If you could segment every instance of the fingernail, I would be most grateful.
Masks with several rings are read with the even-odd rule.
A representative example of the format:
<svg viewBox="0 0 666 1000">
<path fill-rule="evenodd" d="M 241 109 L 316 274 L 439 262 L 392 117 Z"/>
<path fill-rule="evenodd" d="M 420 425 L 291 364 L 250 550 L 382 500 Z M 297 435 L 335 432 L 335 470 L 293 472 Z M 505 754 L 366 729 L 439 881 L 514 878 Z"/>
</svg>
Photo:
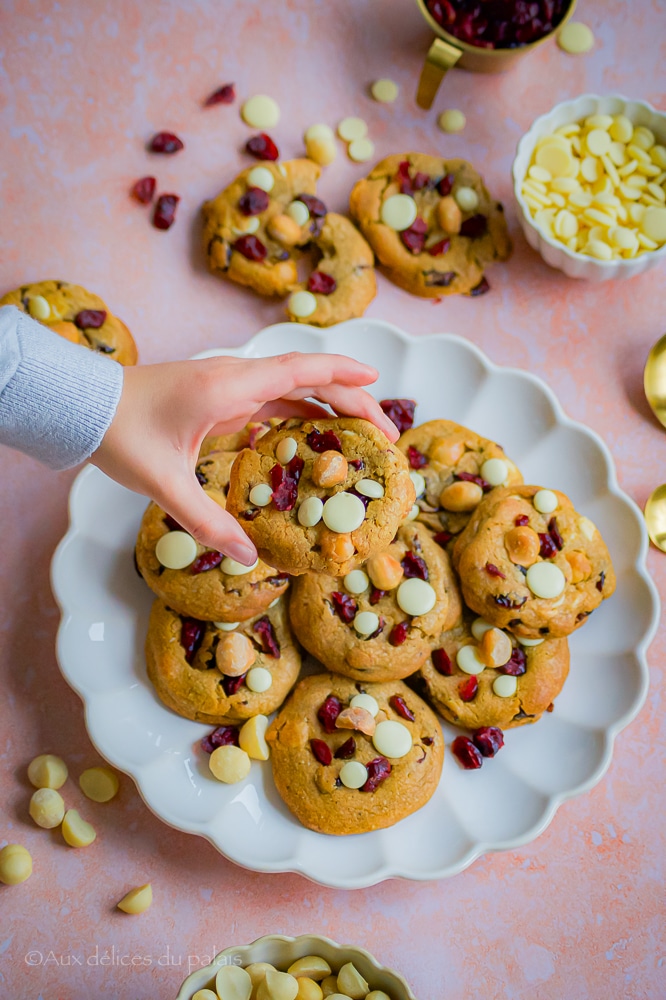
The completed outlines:
<svg viewBox="0 0 666 1000">
<path fill-rule="evenodd" d="M 255 550 L 244 544 L 235 542 L 231 542 L 226 545 L 226 552 L 230 557 L 244 565 L 250 566 L 257 560 L 257 554 Z"/>
</svg>

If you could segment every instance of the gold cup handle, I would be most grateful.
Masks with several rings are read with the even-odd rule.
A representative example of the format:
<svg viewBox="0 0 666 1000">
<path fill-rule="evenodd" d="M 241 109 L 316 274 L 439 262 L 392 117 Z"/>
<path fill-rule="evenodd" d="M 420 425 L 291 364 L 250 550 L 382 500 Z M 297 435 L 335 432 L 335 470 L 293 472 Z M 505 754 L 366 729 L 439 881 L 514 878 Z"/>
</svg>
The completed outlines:
<svg viewBox="0 0 666 1000">
<path fill-rule="evenodd" d="M 417 103 L 421 108 L 430 109 L 440 84 L 447 71 L 455 66 L 462 54 L 462 50 L 436 37 L 429 50 L 420 77 L 417 93 Z"/>
</svg>

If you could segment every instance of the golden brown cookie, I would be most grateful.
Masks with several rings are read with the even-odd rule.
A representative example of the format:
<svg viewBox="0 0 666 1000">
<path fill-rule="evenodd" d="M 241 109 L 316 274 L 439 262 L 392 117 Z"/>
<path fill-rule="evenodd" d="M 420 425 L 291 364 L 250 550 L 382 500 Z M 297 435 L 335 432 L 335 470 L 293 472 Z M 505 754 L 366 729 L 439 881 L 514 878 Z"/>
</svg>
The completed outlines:
<svg viewBox="0 0 666 1000">
<path fill-rule="evenodd" d="M 261 615 L 244 622 L 232 630 L 222 630 L 213 623 L 180 616 L 158 599 L 152 607 L 146 643 L 146 658 L 148 674 L 160 698 L 170 708 L 187 719 L 214 724 L 250 718 L 258 714 L 268 715 L 281 705 L 300 672 L 300 655 L 291 635 L 285 601 L 280 600 Z"/>
<path fill-rule="evenodd" d="M 238 431 L 223 435 L 210 435 L 204 438 L 199 453 L 200 459 L 214 451 L 237 452 L 245 448 L 254 448 L 257 439 L 273 427 L 278 426 L 282 421 L 281 416 L 261 421 L 250 422 Z"/>
<path fill-rule="evenodd" d="M 415 295 L 434 298 L 453 293 L 481 295 L 490 288 L 484 277 L 484 266 L 495 261 L 508 259 L 511 247 L 502 205 L 491 197 L 475 169 L 467 161 L 456 159 L 450 160 L 419 153 L 390 155 L 376 165 L 367 177 L 357 182 L 350 195 L 350 210 L 390 280 Z"/>
<path fill-rule="evenodd" d="M 519 485 L 494 489 L 478 506 L 465 529 L 458 538 L 453 549 L 453 562 L 460 576 L 465 603 L 489 622 L 525 638 L 563 637 L 577 629 L 604 599 L 611 596 L 615 588 L 615 575 L 608 550 L 596 526 L 587 518 L 577 513 L 569 499 L 561 492 L 535 486 Z"/>
<path fill-rule="evenodd" d="M 388 545 L 415 500 L 406 459 L 373 424 L 358 418 L 344 417 L 333 419 L 300 420 L 292 417 L 258 439 L 255 450 L 243 450 L 233 466 L 226 507 L 239 521 L 256 546 L 260 557 L 281 571 L 296 575 L 312 570 L 339 577 Z"/>
<path fill-rule="evenodd" d="M 403 432 L 396 446 L 407 456 L 417 488 L 418 519 L 436 533 L 440 544 L 447 545 L 458 535 L 468 522 L 472 512 L 485 494 L 498 485 L 523 483 L 522 475 L 516 466 L 505 454 L 501 446 L 452 421 L 438 418 Z"/>
<path fill-rule="evenodd" d="M 447 721 L 465 728 L 496 727 L 505 729 L 537 721 L 545 711 L 550 710 L 567 677 L 569 668 L 569 650 L 566 638 L 535 640 L 536 645 L 523 644 L 512 634 L 493 627 L 487 622 L 465 609 L 453 628 L 442 633 L 437 647 L 414 678 L 416 688 Z M 460 654 L 461 647 L 468 647 L 468 653 Z"/>
<path fill-rule="evenodd" d="M 442 632 L 458 619 L 461 607 L 457 584 L 447 555 L 432 539 L 426 527 L 415 522 L 400 526 L 394 541 L 386 550 L 343 578 L 317 574 L 307 574 L 294 579 L 290 610 L 292 627 L 301 644 L 330 670 L 358 680 L 380 682 L 403 678 L 414 673 L 427 657 Z M 399 605 L 401 584 L 414 578 L 427 582 L 432 591 L 433 606 L 425 614 L 409 615 Z"/>
<path fill-rule="evenodd" d="M 391 826 L 423 806 L 435 792 L 441 774 L 444 752 L 443 736 L 435 715 L 423 701 L 400 681 L 362 685 L 337 675 L 321 674 L 302 679 L 267 732 L 275 784 L 286 805 L 303 825 L 318 832 L 337 835 L 360 833 Z M 350 704 L 363 691 L 365 707 Z"/>
<path fill-rule="evenodd" d="M 70 341 L 106 355 L 124 365 L 134 365 L 137 361 L 137 350 L 132 335 L 124 323 L 111 313 L 103 300 L 80 286 L 59 281 L 43 281 L 22 286 L 0 298 L 0 305 L 14 305 L 41 322 L 48 328 Z"/>
</svg>

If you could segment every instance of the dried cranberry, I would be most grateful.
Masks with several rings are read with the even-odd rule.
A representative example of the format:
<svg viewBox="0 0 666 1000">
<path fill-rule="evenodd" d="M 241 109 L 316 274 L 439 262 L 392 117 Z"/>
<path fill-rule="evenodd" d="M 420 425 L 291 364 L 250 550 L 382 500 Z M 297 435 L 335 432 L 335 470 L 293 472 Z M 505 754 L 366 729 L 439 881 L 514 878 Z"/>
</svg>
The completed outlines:
<svg viewBox="0 0 666 1000">
<path fill-rule="evenodd" d="M 487 562 L 485 566 L 485 570 L 490 576 L 497 577 L 502 579 L 506 579 L 505 574 L 494 564 Z"/>
<path fill-rule="evenodd" d="M 218 551 L 211 550 L 203 553 L 195 559 L 190 568 L 191 575 L 197 575 L 212 569 L 220 565 L 224 557 L 222 553 Z"/>
<path fill-rule="evenodd" d="M 433 270 L 426 273 L 426 285 L 436 287 L 449 287 L 458 275 L 455 271 L 440 272 L 440 271 Z M 441 301 L 440 299 L 432 301 Z"/>
<path fill-rule="evenodd" d="M 352 758 L 356 750 L 356 742 L 354 738 L 350 737 L 334 752 L 334 757 L 338 759 L 348 759 Z"/>
<path fill-rule="evenodd" d="M 289 574 L 276 574 L 265 579 L 265 583 L 267 583 L 273 586 L 281 586 L 285 583 L 290 579 Z"/>
<path fill-rule="evenodd" d="M 252 631 L 259 637 L 263 653 L 276 659 L 280 659 L 280 648 L 273 625 L 268 617 L 264 616 L 254 623 Z"/>
<path fill-rule="evenodd" d="M 184 148 L 184 144 L 177 135 L 169 132 L 159 132 L 151 140 L 148 147 L 150 152 L 165 154 L 172 154 Z"/>
<path fill-rule="evenodd" d="M 421 190 L 429 186 L 431 182 L 430 176 L 424 172 L 417 171 L 412 178 L 412 185 L 415 191 Z"/>
<path fill-rule="evenodd" d="M 332 762 L 333 755 L 331 750 L 325 741 L 316 738 L 310 739 L 310 746 L 313 754 L 319 763 L 326 766 Z"/>
<path fill-rule="evenodd" d="M 360 789 L 361 792 L 374 792 L 379 785 L 391 774 L 391 766 L 388 760 L 383 757 L 378 757 L 367 763 L 366 768 L 368 773 L 368 777 L 365 783 Z"/>
<path fill-rule="evenodd" d="M 351 596 L 338 592 L 332 592 L 330 596 L 332 601 L 335 612 L 344 623 L 348 624 L 352 622 L 357 612 L 357 603 Z"/>
<path fill-rule="evenodd" d="M 274 161 L 278 159 L 279 155 L 278 149 L 273 140 L 265 133 L 261 133 L 247 140 L 245 148 L 248 153 L 257 159 L 267 161 Z"/>
<path fill-rule="evenodd" d="M 362 471 L 365 467 L 364 459 L 358 458 L 357 459 L 349 460 L 348 465 L 353 468 L 357 471 Z"/>
<path fill-rule="evenodd" d="M 460 230 L 460 235 L 472 238 L 476 238 L 482 236 L 487 230 L 487 217 L 481 214 L 477 214 L 467 219 L 462 222 Z"/>
<path fill-rule="evenodd" d="M 369 603 L 374 606 L 386 595 L 386 591 L 375 587 L 373 587 L 370 594 L 369 599 Z"/>
<path fill-rule="evenodd" d="M 509 661 L 500 668 L 503 673 L 513 676 L 520 676 L 526 672 L 526 655 L 523 649 L 519 647 L 514 647 Z"/>
<path fill-rule="evenodd" d="M 333 450 L 342 453 L 342 445 L 338 436 L 331 429 L 322 432 L 315 428 L 306 436 L 306 441 L 309 447 L 318 454 L 328 450 Z"/>
<path fill-rule="evenodd" d="M 205 107 L 213 106 L 219 104 L 230 104 L 236 99 L 235 86 L 232 82 L 222 86 L 211 93 L 204 103 Z"/>
<path fill-rule="evenodd" d="M 239 746 L 239 730 L 237 726 L 232 726 L 224 725 L 219 727 L 202 739 L 200 744 L 205 753 L 212 753 L 217 747 L 232 745 Z"/>
<path fill-rule="evenodd" d="M 436 533 L 433 537 L 433 540 L 442 547 L 444 547 L 450 542 L 453 537 L 453 533 L 446 531 Z"/>
<path fill-rule="evenodd" d="M 317 716 L 325 731 L 330 734 L 336 731 L 335 723 L 342 709 L 342 705 L 339 699 L 333 695 L 329 695 L 318 709 Z"/>
<path fill-rule="evenodd" d="M 427 224 L 422 218 L 417 217 L 409 228 L 401 231 L 399 235 L 405 247 L 413 254 L 421 253 L 424 249 L 427 232 Z"/>
<path fill-rule="evenodd" d="M 415 721 L 415 715 L 407 705 L 402 697 L 398 695 L 390 697 L 389 703 L 396 713 L 404 719 L 408 721 Z"/>
<path fill-rule="evenodd" d="M 447 253 L 450 248 L 450 238 L 444 238 L 427 248 L 428 255 L 437 256 Z"/>
<path fill-rule="evenodd" d="M 305 194 L 301 194 L 297 196 L 297 200 L 302 201 L 308 209 L 311 216 L 315 218 L 323 218 L 327 213 L 327 207 L 321 200 L 313 195 Z"/>
<path fill-rule="evenodd" d="M 395 647 L 403 644 L 406 640 L 410 625 L 409 621 L 403 621 L 394 625 L 389 634 L 388 640 L 389 644 Z"/>
<path fill-rule="evenodd" d="M 387 399 L 380 401 L 380 406 L 383 411 L 396 426 L 401 434 L 413 426 L 416 401 L 411 399 L 401 398 Z"/>
<path fill-rule="evenodd" d="M 422 580 L 427 581 L 429 577 L 427 566 L 423 558 L 410 551 L 408 551 L 400 562 L 403 569 L 405 578 L 418 578 Z"/>
<path fill-rule="evenodd" d="M 330 275 L 321 271 L 315 271 L 311 273 L 308 282 L 308 290 L 313 293 L 328 295 L 332 294 L 337 289 L 337 281 Z"/>
<path fill-rule="evenodd" d="M 477 297 L 486 294 L 490 289 L 489 283 L 484 276 L 479 283 L 473 288 L 468 293 L 470 297 Z"/>
<path fill-rule="evenodd" d="M 192 662 L 203 638 L 204 632 L 204 623 L 193 618 L 182 618 L 180 642 L 185 652 L 185 659 L 188 664 Z"/>
<path fill-rule="evenodd" d="M 419 469 L 424 467 L 428 462 L 427 456 L 411 445 L 408 448 L 408 459 L 410 467 L 414 469 Z"/>
<path fill-rule="evenodd" d="M 89 329 L 99 329 L 103 324 L 107 317 L 107 312 L 103 310 L 97 310 L 88 309 L 78 312 L 74 318 L 74 322 L 77 327 L 82 330 Z"/>
<path fill-rule="evenodd" d="M 476 675 L 470 675 L 466 680 L 460 683 L 458 690 L 459 696 L 463 702 L 469 702 L 474 699 L 478 691 L 478 680 Z"/>
<path fill-rule="evenodd" d="M 270 203 L 270 198 L 268 193 L 260 187 L 249 187 L 245 193 L 239 198 L 238 207 L 241 213 L 246 216 L 252 216 L 259 215 L 267 209 Z"/>
<path fill-rule="evenodd" d="M 469 737 L 461 735 L 455 738 L 451 745 L 452 752 L 464 769 L 477 769 L 481 767 L 483 762 L 482 754 Z"/>
<path fill-rule="evenodd" d="M 238 676 L 224 676 L 222 680 L 222 685 L 226 695 L 229 697 L 233 696 L 238 691 L 245 681 L 248 672 Z"/>
<path fill-rule="evenodd" d="M 494 757 L 500 748 L 504 747 L 504 739 L 502 730 L 497 727 L 481 727 L 473 733 L 472 739 L 476 747 L 481 753 L 483 757 Z"/>
<path fill-rule="evenodd" d="M 444 648 L 437 648 L 432 651 L 431 656 L 434 668 L 441 674 L 445 676 L 452 676 L 454 671 L 453 664 L 448 654 Z"/>
<path fill-rule="evenodd" d="M 246 234 L 237 239 L 232 246 L 233 250 L 237 251 L 250 261 L 259 262 L 263 261 L 267 255 L 267 248 L 256 235 Z"/>
<path fill-rule="evenodd" d="M 491 487 L 487 481 L 480 476 L 463 471 L 454 474 L 455 479 L 463 481 L 473 482 L 481 487 L 484 493 L 490 491 Z"/>
<path fill-rule="evenodd" d="M 529 515 L 523 514 L 516 517 L 514 522 L 515 526 L 525 526 L 529 524 Z"/>
<path fill-rule="evenodd" d="M 546 533 L 538 533 L 541 545 L 540 546 L 540 554 L 543 559 L 548 559 L 554 557 L 558 551 L 554 541 L 550 534 Z"/>
<path fill-rule="evenodd" d="M 158 197 L 153 215 L 153 227 L 163 230 L 167 230 L 175 223 L 176 210 L 181 197 L 174 194 L 163 194 Z"/>
<path fill-rule="evenodd" d="M 380 635 L 384 628 L 385 624 L 385 620 L 380 614 L 378 625 L 374 632 L 364 637 L 364 641 L 372 640 L 373 639 Z"/>
<path fill-rule="evenodd" d="M 410 168 L 409 162 L 406 160 L 399 163 L 395 177 L 400 189 L 400 193 L 409 195 L 411 196 L 414 190 L 412 184 L 409 166 Z"/>
<path fill-rule="evenodd" d="M 156 184 L 156 178 L 151 176 L 146 176 L 136 181 L 131 190 L 131 195 L 142 204 L 149 204 L 152 200 L 155 192 Z"/>
<path fill-rule="evenodd" d="M 602 592 L 605 584 L 605 571 L 601 571 L 599 578 L 595 585 L 596 589 L 600 592 Z"/>
<path fill-rule="evenodd" d="M 172 516 L 165 512 L 163 519 L 170 531 L 182 531 L 184 530 L 180 524 Z"/>
<path fill-rule="evenodd" d="M 514 600 L 507 595 L 502 594 L 494 597 L 493 599 L 498 606 L 510 609 L 517 609 L 522 607 L 527 601 L 527 596 L 524 597 L 517 600 Z"/>
<path fill-rule="evenodd" d="M 293 509 L 297 501 L 298 495 L 298 484 L 304 464 L 304 460 L 296 454 L 286 466 L 276 464 L 271 470 L 272 500 L 278 510 L 283 511 L 288 511 Z"/>
<path fill-rule="evenodd" d="M 561 535 L 557 527 L 557 522 L 555 517 L 552 517 L 548 524 L 548 531 L 557 550 L 562 550 L 564 542 Z"/>
<path fill-rule="evenodd" d="M 439 180 L 437 187 L 439 194 L 444 197 L 450 194 L 452 190 L 455 178 L 453 174 L 448 173 Z"/>
</svg>

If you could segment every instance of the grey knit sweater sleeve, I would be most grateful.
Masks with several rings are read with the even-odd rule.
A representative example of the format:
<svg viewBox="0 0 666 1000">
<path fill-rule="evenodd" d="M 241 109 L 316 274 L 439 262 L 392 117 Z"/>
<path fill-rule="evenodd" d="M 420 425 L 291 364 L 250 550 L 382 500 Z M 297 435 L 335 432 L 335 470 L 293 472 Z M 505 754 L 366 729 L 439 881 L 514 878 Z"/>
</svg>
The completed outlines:
<svg viewBox="0 0 666 1000">
<path fill-rule="evenodd" d="M 54 469 L 70 468 L 86 460 L 98 447 L 115 414 L 123 386 L 123 370 L 120 364 L 81 346 L 68 342 L 13 306 L 0 307 L 0 443 L 22 451 Z"/>
</svg>

